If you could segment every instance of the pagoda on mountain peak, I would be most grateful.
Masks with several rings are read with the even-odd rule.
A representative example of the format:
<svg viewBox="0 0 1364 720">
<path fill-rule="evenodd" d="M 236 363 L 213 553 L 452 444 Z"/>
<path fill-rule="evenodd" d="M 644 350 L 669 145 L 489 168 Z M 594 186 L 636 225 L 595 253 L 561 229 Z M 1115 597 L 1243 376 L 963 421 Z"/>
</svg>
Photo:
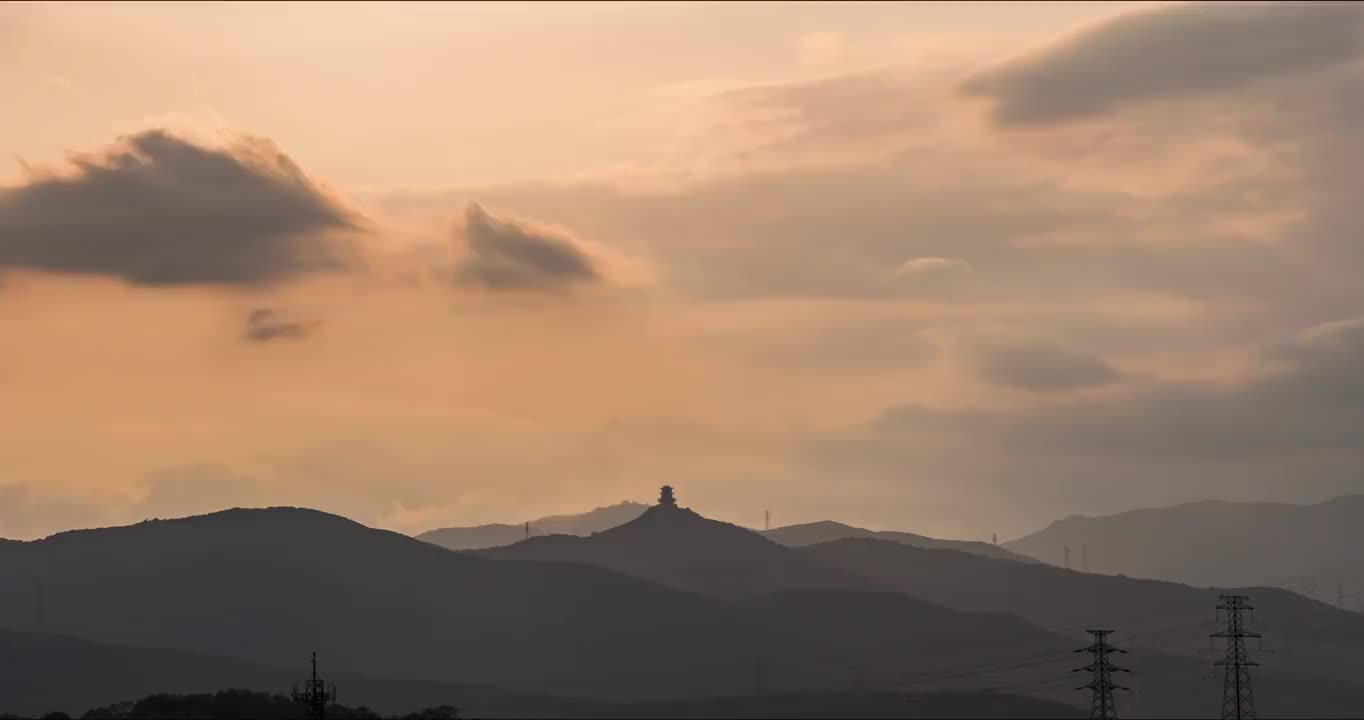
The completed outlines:
<svg viewBox="0 0 1364 720">
<path fill-rule="evenodd" d="M 673 494 L 673 487 L 666 485 L 661 488 L 658 504 L 659 506 L 670 507 L 676 507 L 676 500 Z"/>
</svg>

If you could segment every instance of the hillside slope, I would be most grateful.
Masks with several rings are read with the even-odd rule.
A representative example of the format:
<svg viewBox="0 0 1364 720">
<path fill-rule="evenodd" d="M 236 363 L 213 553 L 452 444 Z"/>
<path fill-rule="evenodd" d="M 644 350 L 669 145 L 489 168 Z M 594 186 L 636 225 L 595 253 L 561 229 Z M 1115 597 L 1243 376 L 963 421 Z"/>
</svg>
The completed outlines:
<svg viewBox="0 0 1364 720">
<path fill-rule="evenodd" d="M 922 599 L 963 611 L 1014 612 L 1033 623 L 1068 637 L 1083 638 L 1088 627 L 1106 627 L 1121 633 L 1116 642 L 1171 654 L 1207 658 L 1208 635 L 1219 630 L 1216 608 L 1222 590 L 1195 588 L 1168 582 L 1075 572 L 1042 564 L 1029 564 L 992 560 L 954 551 L 926 550 L 882 541 L 853 539 L 813 546 L 804 550 L 822 563 L 855 572 Z M 1364 667 L 1364 617 L 1277 588 L 1255 588 L 1234 590 L 1249 595 L 1267 648 L 1276 651 L 1261 658 L 1266 669 L 1305 670 L 1355 683 Z"/>
<path fill-rule="evenodd" d="M 235 688 L 285 694 L 307 677 L 309 660 L 304 657 L 291 668 L 273 667 L 233 658 L 169 650 L 103 645 L 67 636 L 0 630 L 0 712 L 32 718 L 55 710 L 77 716 L 86 710 L 160 693 L 189 694 Z M 336 684 L 347 705 L 369 707 L 383 714 L 403 713 L 442 704 L 454 704 L 471 717 L 552 717 L 604 710 L 600 703 L 511 692 L 488 686 L 375 678 L 327 669 L 324 656 L 322 670 L 324 678 Z"/>
<path fill-rule="evenodd" d="M 783 545 L 794 547 L 802 547 L 849 538 L 878 539 L 926 549 L 944 549 L 957 550 L 996 559 L 1006 559 L 1027 562 L 1038 562 L 1033 558 L 1015 553 L 999 546 L 984 542 L 944 540 L 908 533 L 893 531 L 872 531 L 831 521 L 786 526 L 762 532 L 764 536 Z"/>
<path fill-rule="evenodd" d="M 747 691 L 755 660 L 802 662 L 812 689 L 844 658 L 829 654 L 821 631 L 827 613 L 849 613 L 854 623 L 841 625 L 841 654 L 865 654 L 893 668 L 945 662 L 952 653 L 990 654 L 1057 646 L 1059 639 L 1014 617 L 965 615 L 891 593 L 849 593 L 832 606 L 828 598 L 790 593 L 738 603 L 709 598 L 584 564 L 496 560 L 458 553 L 316 511 L 277 508 L 264 510 L 232 510 L 198 517 L 60 534 L 43 540 L 0 546 L 0 615 L 12 627 L 73 635 L 106 644 L 143 646 L 223 655 L 292 668 L 315 649 L 331 668 L 375 676 L 488 684 L 553 694 L 633 699 L 692 697 Z M 791 562 L 794 568 L 818 567 L 813 560 L 740 529 L 732 528 Z M 894 612 L 864 613 L 866 602 L 897 608 Z M 829 585 L 842 584 L 848 574 L 828 569 Z M 934 628 L 933 642 L 914 640 L 925 625 Z"/>
<path fill-rule="evenodd" d="M 680 589 L 725 598 L 739 598 L 783 590 L 877 590 L 878 586 L 857 575 L 825 566 L 794 549 L 783 546 L 745 528 L 705 518 L 689 509 L 666 505 L 656 505 L 631 522 L 587 537 L 555 536 L 532 538 L 512 545 L 478 552 L 480 556 L 499 559 L 568 562 L 599 566 Z"/>
<path fill-rule="evenodd" d="M 647 505 L 631 502 L 623 502 L 618 504 L 594 509 L 585 513 L 544 517 L 521 524 L 492 524 L 479 526 L 442 528 L 419 534 L 418 539 L 454 550 L 483 549 L 507 545 L 526 539 L 528 534 L 534 536 L 554 534 L 587 535 L 614 527 L 635 519 L 647 509 Z"/>
</svg>

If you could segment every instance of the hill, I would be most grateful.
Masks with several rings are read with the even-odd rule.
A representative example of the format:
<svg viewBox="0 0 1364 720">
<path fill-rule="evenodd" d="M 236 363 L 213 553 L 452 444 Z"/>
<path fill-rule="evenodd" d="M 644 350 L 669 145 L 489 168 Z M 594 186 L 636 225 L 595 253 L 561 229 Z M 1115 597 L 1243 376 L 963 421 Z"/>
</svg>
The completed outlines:
<svg viewBox="0 0 1364 720">
<path fill-rule="evenodd" d="M 371 529 L 345 519 L 308 509 L 229 510 L 186 519 L 151 521 L 125 527 L 70 532 L 0 548 L 0 616 L 15 628 L 69 634 L 104 644 L 141 646 L 224 655 L 280 667 L 294 667 L 313 649 L 332 667 L 371 676 L 488 684 L 554 694 L 640 700 L 732 694 L 751 689 L 754 661 L 794 662 L 807 669 L 806 689 L 819 689 L 830 667 L 842 667 L 847 655 L 866 655 L 891 668 L 933 666 L 964 655 L 988 656 L 1057 646 L 1059 639 L 1014 617 L 965 615 L 893 593 L 836 593 L 831 597 L 792 592 L 735 604 L 680 591 L 605 569 L 578 564 L 496 560 L 447 550 L 395 533 Z M 819 567 L 811 559 L 732 526 L 717 533 L 741 532 L 793 569 Z M 830 654 L 823 632 L 829 614 L 841 615 L 838 653 Z M 828 569 L 823 577 L 844 582 L 848 574 Z M 932 627 L 931 642 L 917 637 L 923 627 Z M 712 551 L 722 558 L 728 545 L 719 543 Z"/>
<path fill-rule="evenodd" d="M 903 592 L 954 609 L 977 612 L 1015 612 L 1030 622 L 1072 638 L 1084 638 L 1087 627 L 1106 627 L 1119 632 L 1114 642 L 1169 654 L 1207 658 L 1209 634 L 1218 631 L 1216 608 L 1222 590 L 1193 588 L 1168 582 L 1083 573 L 1041 564 L 1027 564 L 987 559 L 957 551 L 927 550 L 882 541 L 850 539 L 813 546 L 804 550 L 820 562 L 864 575 Z M 1364 618 L 1274 587 L 1235 590 L 1251 596 L 1259 631 L 1265 635 L 1265 647 L 1275 651 L 1260 658 L 1266 670 L 1304 670 L 1354 683 L 1364 668 L 1359 652 L 1364 649 Z"/>
<path fill-rule="evenodd" d="M 703 517 L 691 510 L 667 504 L 654 505 L 635 520 L 588 537 L 560 535 L 533 538 L 508 546 L 480 551 L 480 556 L 499 559 L 579 563 L 607 568 L 636 577 L 652 580 L 679 589 L 725 598 L 738 598 L 782 590 L 876 590 L 880 587 L 857 575 L 825 566 L 797 551 L 783 546 L 745 528 Z"/>
<path fill-rule="evenodd" d="M 1127 512 L 1103 517 L 1073 517 L 1058 521 L 1041 531 L 1004 545 L 1010 550 L 1061 566 L 1068 546 L 1074 563 L 1079 561 L 1081 549 L 1088 546 L 1089 568 L 1100 572 L 1166 580 L 1198 586 L 1239 586 L 1264 585 L 1288 588 L 1332 602 L 1337 601 L 1338 584 L 1349 597 L 1347 605 L 1355 608 L 1364 596 L 1364 562 L 1355 557 L 1355 550 L 1364 540 L 1364 495 L 1344 496 L 1316 505 L 1211 501 Z"/>
<path fill-rule="evenodd" d="M 103 645 L 67 636 L 0 630 L 0 712 L 32 718 L 55 710 L 77 716 L 89 710 L 155 694 L 209 693 L 221 688 L 244 688 L 266 693 L 287 694 L 293 685 L 302 683 L 309 670 L 306 657 L 291 668 L 273 667 L 233 658 L 171 650 Z M 374 678 L 346 672 L 331 672 L 323 665 L 324 678 L 335 683 L 348 706 L 367 706 L 382 714 L 404 713 L 427 707 L 453 703 L 471 717 L 551 717 L 582 712 L 601 707 L 584 701 L 512 692 L 487 686 Z M 299 715 L 295 705 L 290 716 Z"/>
<path fill-rule="evenodd" d="M 457 527 L 437 529 L 417 535 L 418 539 L 454 550 L 482 549 L 507 545 L 526 539 L 528 529 L 530 535 L 564 534 L 569 535 L 587 535 L 617 526 L 635 519 L 647 509 L 647 505 L 627 501 L 611 506 L 597 508 L 586 513 L 545 517 L 520 524 L 493 524 L 470 527 Z"/>
<path fill-rule="evenodd" d="M 878 539 L 926 549 L 945 549 L 958 550 L 986 557 L 1031 562 L 1038 562 L 1033 558 L 1015 553 L 996 545 L 982 542 L 944 540 L 908 533 L 892 531 L 872 531 L 831 521 L 823 521 L 787 526 L 766 531 L 760 533 L 771 540 L 790 547 L 802 547 L 849 538 Z"/>
<path fill-rule="evenodd" d="M 1074 706 L 1011 695 L 977 692 L 901 694 L 868 692 L 864 693 L 764 695 L 686 702 L 634 704 L 608 710 L 597 717 L 662 718 L 1015 718 L 1083 718 L 1087 714 Z"/>
</svg>

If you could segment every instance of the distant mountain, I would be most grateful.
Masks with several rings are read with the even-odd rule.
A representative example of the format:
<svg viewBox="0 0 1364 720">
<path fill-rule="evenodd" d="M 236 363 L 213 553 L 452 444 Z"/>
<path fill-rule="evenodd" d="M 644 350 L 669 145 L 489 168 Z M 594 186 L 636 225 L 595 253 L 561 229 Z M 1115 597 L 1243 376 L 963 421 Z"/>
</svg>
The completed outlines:
<svg viewBox="0 0 1364 720">
<path fill-rule="evenodd" d="M 1083 573 L 1041 564 L 1028 564 L 987 559 L 956 551 L 922 549 L 878 540 L 850 539 L 808 547 L 805 552 L 822 563 L 862 575 L 916 597 L 954 609 L 975 612 L 1014 612 L 1035 625 L 1084 641 L 1086 628 L 1101 627 L 1115 630 L 1115 644 L 1208 659 L 1208 635 L 1219 630 L 1216 608 L 1221 590 L 1194 588 L 1169 582 Z M 1265 635 L 1264 647 L 1275 651 L 1259 658 L 1265 665 L 1265 673 L 1298 670 L 1356 683 L 1364 669 L 1364 616 L 1326 605 L 1281 589 L 1255 588 L 1234 591 L 1250 595 L 1258 624 L 1253 628 Z"/>
<path fill-rule="evenodd" d="M 526 539 L 528 530 L 531 535 L 563 534 L 570 535 L 587 535 L 617 526 L 635 519 L 647 509 L 648 505 L 626 501 L 615 505 L 598 508 L 582 514 L 551 516 L 531 521 L 527 524 L 493 524 L 470 527 L 458 527 L 438 529 L 417 535 L 418 539 L 454 550 L 482 549 L 507 545 Z"/>
<path fill-rule="evenodd" d="M 809 557 L 746 528 L 705 518 L 689 509 L 663 504 L 651 507 L 635 520 L 587 537 L 560 535 L 531 538 L 509 546 L 478 551 L 481 556 L 499 559 L 582 563 L 606 568 L 680 589 L 726 598 L 736 598 L 783 590 L 878 590 L 880 586 L 854 574 L 824 566 Z"/>
<path fill-rule="evenodd" d="M 264 510 L 232 510 L 187 519 L 144 522 L 133 526 L 69 532 L 38 541 L 0 545 L 0 616 L 11 628 L 68 634 L 111 645 L 135 645 L 230 656 L 281 667 L 295 667 L 314 649 L 329 667 L 373 676 L 497 685 L 552 694 L 635 700 L 732 695 L 753 688 L 755 661 L 787 665 L 798 690 L 823 689 L 851 657 L 865 657 L 885 668 L 916 668 L 1056 648 L 1062 640 L 1013 616 L 963 614 L 895 593 L 783 593 L 727 603 L 584 564 L 497 560 L 453 552 L 398 534 L 371 529 L 345 519 L 310 510 L 276 508 Z M 676 521 L 703 528 L 700 542 L 724 564 L 727 551 L 774 565 L 767 587 L 872 586 L 741 529 L 692 517 Z M 708 570 L 685 546 L 679 559 L 694 557 L 700 578 L 724 591 L 755 584 Z M 704 539 L 711 535 L 741 538 L 738 544 Z M 662 567 L 675 560 L 664 553 L 655 558 Z"/>
<path fill-rule="evenodd" d="M 1092 571 L 1168 580 L 1196 586 L 1234 586 L 1267 585 L 1289 588 L 1333 603 L 1337 600 L 1338 584 L 1349 594 L 1364 592 L 1364 561 L 1356 555 L 1364 537 L 1364 495 L 1344 496 L 1316 505 L 1207 501 L 1164 508 L 1140 510 L 1102 517 L 1071 517 L 1005 546 L 1009 549 L 1057 565 L 1064 565 L 1065 549 L 1069 546 L 1072 567 L 1078 568 L 1085 553 Z M 1364 595 L 1347 598 L 1347 607 L 1358 607 Z"/>
<path fill-rule="evenodd" d="M 992 558 L 1014 560 L 1026 562 L 1038 562 L 1035 559 L 1009 551 L 996 545 L 974 541 L 958 541 L 937 539 L 904 532 L 867 530 L 831 521 L 823 521 L 787 526 L 762 532 L 765 537 L 786 546 L 801 547 L 850 538 L 877 539 L 928 549 L 952 549 Z"/>
<path fill-rule="evenodd" d="M 133 700 L 157 693 L 208 693 L 225 687 L 286 694 L 308 676 L 308 661 L 305 656 L 291 668 L 272 667 L 234 658 L 169 650 L 103 645 L 66 636 L 0 630 L 0 711 L 30 718 L 58 710 L 76 716 L 92 708 Z M 367 706 L 383 714 L 403 713 L 447 703 L 462 708 L 468 717 L 549 717 L 604 710 L 600 703 L 511 692 L 487 686 L 374 678 L 328 669 L 322 657 L 324 678 L 337 684 L 339 696 L 350 706 Z"/>
</svg>

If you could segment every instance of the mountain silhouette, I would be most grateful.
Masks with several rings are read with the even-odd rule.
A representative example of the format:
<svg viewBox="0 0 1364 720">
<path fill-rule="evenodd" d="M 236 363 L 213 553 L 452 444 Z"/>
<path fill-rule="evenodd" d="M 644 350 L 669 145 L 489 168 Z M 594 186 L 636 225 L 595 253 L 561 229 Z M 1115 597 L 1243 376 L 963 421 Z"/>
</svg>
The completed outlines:
<svg viewBox="0 0 1364 720">
<path fill-rule="evenodd" d="M 1015 553 L 1001 547 L 984 542 L 943 540 L 909 533 L 893 531 L 872 531 L 831 521 L 817 522 L 787 526 L 762 532 L 765 537 L 784 545 L 792 547 L 801 547 L 850 538 L 878 539 L 926 549 L 952 549 L 987 557 L 1028 562 L 1038 562 L 1033 558 Z"/>
<path fill-rule="evenodd" d="M 828 567 L 795 550 L 783 546 L 743 527 L 706 518 L 689 509 L 663 504 L 651 507 L 631 522 L 585 537 L 561 535 L 534 537 L 512 545 L 477 552 L 480 556 L 499 559 L 568 562 L 599 566 L 680 589 L 719 597 L 736 598 L 783 590 L 878 590 L 880 586 L 852 573 Z"/>
<path fill-rule="evenodd" d="M 607 569 L 574 563 L 499 560 L 456 552 L 313 510 L 273 508 L 260 510 L 235 509 L 192 518 L 150 521 L 131 526 L 62 533 L 42 540 L 0 546 L 0 615 L 11 628 L 67 634 L 105 644 L 210 653 L 291 669 L 315 649 L 330 667 L 376 677 L 499 685 L 524 691 L 627 700 L 702 697 L 750 691 L 757 661 L 783 669 L 800 690 L 826 689 L 834 668 L 845 668 L 849 657 L 866 657 L 886 668 L 917 668 L 1058 646 L 1062 640 L 1013 616 L 963 614 L 897 593 L 781 593 L 736 603 L 684 592 Z M 678 510 L 679 515 L 658 520 L 658 512 L 616 532 L 632 534 L 661 525 L 681 534 L 740 538 L 740 544 L 702 539 L 721 559 L 725 552 L 756 552 L 779 567 L 768 586 L 873 585 L 739 528 L 711 522 Z M 826 648 L 831 617 L 838 617 L 838 653 Z"/>
<path fill-rule="evenodd" d="M 324 672 L 325 679 L 335 682 L 346 706 L 364 706 L 386 716 L 444 704 L 457 704 L 463 717 L 498 718 L 611 717 L 1078 717 L 1073 706 L 1012 695 L 978 692 L 894 694 L 867 692 L 747 696 L 705 700 L 624 704 L 513 692 L 487 686 L 374 678 L 341 671 Z M 220 688 L 239 688 L 277 695 L 299 681 L 307 671 L 305 662 L 294 668 L 278 668 L 233 658 L 178 651 L 103 645 L 65 636 L 0 630 L 0 713 L 34 718 L 59 709 L 75 717 L 93 708 L 103 708 L 151 696 L 211 693 Z M 297 705 L 292 706 L 276 716 L 297 716 Z M 161 698 L 158 707 L 172 707 L 174 698 Z"/>
<path fill-rule="evenodd" d="M 580 514 L 551 516 L 529 521 L 529 534 L 534 535 L 556 534 L 577 535 L 587 535 L 626 523 L 640 516 L 649 506 L 644 504 L 626 501 L 618 504 L 599 508 Z M 437 529 L 417 535 L 418 539 L 454 550 L 482 549 L 508 545 L 527 538 L 527 523 L 519 524 L 492 524 L 470 527 L 456 527 Z"/>
<path fill-rule="evenodd" d="M 684 702 L 633 704 L 604 711 L 597 717 L 642 718 L 1002 718 L 1083 718 L 1086 713 L 1071 705 L 990 692 L 922 693 L 909 695 L 879 692 L 869 693 L 767 695 Z"/>
<path fill-rule="evenodd" d="M 1335 603 L 1339 584 L 1347 594 L 1364 592 L 1364 560 L 1357 558 L 1357 549 L 1364 540 L 1364 495 L 1342 496 L 1316 505 L 1207 501 L 1162 508 L 1137 510 L 1104 517 L 1070 517 L 1005 546 L 1009 549 L 1059 566 L 1064 563 L 1065 548 L 1069 546 L 1073 564 L 1079 561 L 1081 549 L 1086 547 L 1090 570 L 1173 581 L 1198 586 L 1238 586 L 1265 585 L 1283 587 Z M 1349 607 L 1360 607 L 1364 593 L 1346 598 Z"/>
<path fill-rule="evenodd" d="M 205 693 L 224 688 L 247 688 L 262 692 L 284 693 L 307 677 L 308 667 L 306 655 L 291 668 L 269 666 L 240 659 L 183 651 L 104 645 L 65 636 L 0 629 L 0 711 L 31 718 L 56 710 L 76 716 L 90 709 L 162 693 Z M 506 691 L 490 686 L 377 678 L 341 671 L 325 671 L 325 679 L 336 683 L 347 705 L 369 707 L 385 715 L 454 702 L 472 717 L 547 717 L 606 710 L 602 703 Z"/>
<path fill-rule="evenodd" d="M 1209 634 L 1221 630 L 1215 608 L 1223 591 L 1250 595 L 1266 646 L 1274 651 L 1260 658 L 1266 671 L 1298 670 L 1355 683 L 1364 667 L 1359 651 L 1364 632 L 1364 616 L 1332 607 L 1278 588 L 1257 588 L 1226 590 L 1196 588 L 1169 582 L 1076 572 L 1047 565 L 999 561 L 951 550 L 929 550 L 876 540 L 850 539 L 812 546 L 804 550 L 820 562 L 864 575 L 903 592 L 954 609 L 975 612 L 1015 612 L 1032 623 L 1068 637 L 1084 638 L 1087 627 L 1107 627 L 1122 631 L 1116 642 L 1161 653 L 1207 658 Z"/>
</svg>

